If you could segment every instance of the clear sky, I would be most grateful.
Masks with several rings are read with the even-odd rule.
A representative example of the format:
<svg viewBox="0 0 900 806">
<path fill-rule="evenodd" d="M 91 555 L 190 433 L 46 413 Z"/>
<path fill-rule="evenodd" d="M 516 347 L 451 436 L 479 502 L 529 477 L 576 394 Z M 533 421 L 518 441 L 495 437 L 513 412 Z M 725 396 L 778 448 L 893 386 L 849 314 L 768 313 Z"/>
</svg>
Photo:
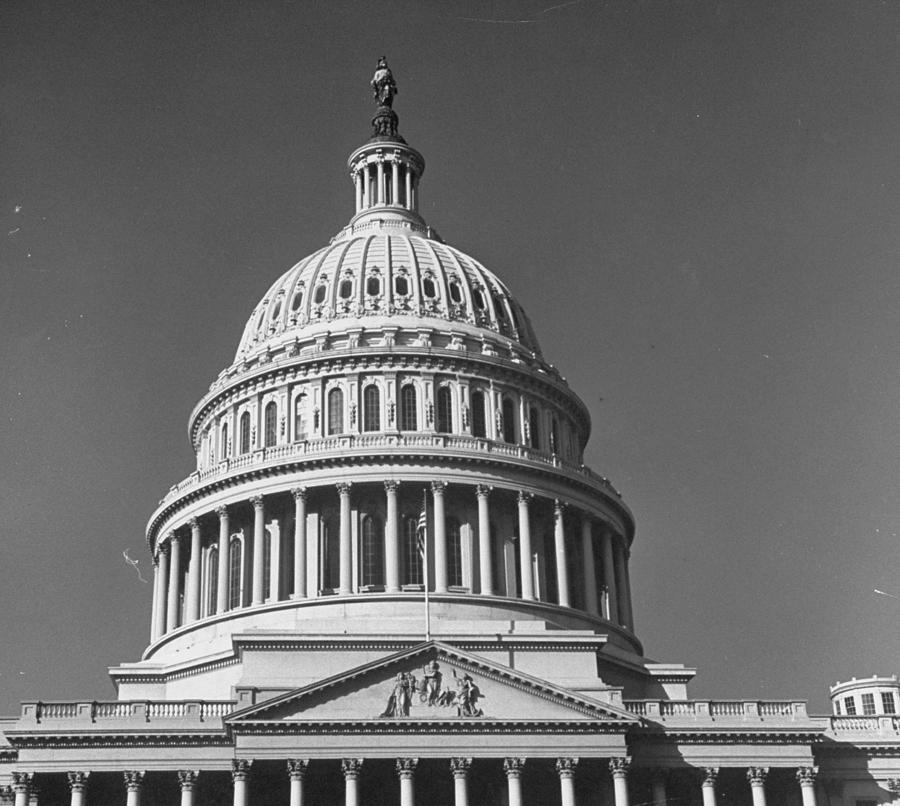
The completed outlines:
<svg viewBox="0 0 900 806">
<path fill-rule="evenodd" d="M 636 627 L 650 658 L 698 666 L 694 697 L 805 698 L 820 712 L 834 680 L 897 671 L 899 598 L 897 579 L 900 520 L 900 372 L 900 226 L 900 3 L 863 0 L 800 2 L 540 2 L 132 2 L 5 0 L 0 28 L 0 378 L 0 713 L 17 711 L 21 698 L 111 698 L 106 666 L 138 658 L 148 639 L 151 591 L 122 556 L 125 550 L 150 574 L 143 529 L 160 496 L 194 468 L 185 427 L 190 409 L 233 355 L 246 319 L 273 279 L 329 240 L 354 212 L 345 157 L 368 137 L 373 108 L 368 83 L 379 55 L 387 55 L 400 89 L 395 105 L 404 137 L 424 154 L 423 214 L 448 242 L 473 255 L 506 280 L 532 318 L 547 358 L 558 366 L 594 415 L 587 463 L 618 485 L 638 519 L 632 566 Z"/>
</svg>

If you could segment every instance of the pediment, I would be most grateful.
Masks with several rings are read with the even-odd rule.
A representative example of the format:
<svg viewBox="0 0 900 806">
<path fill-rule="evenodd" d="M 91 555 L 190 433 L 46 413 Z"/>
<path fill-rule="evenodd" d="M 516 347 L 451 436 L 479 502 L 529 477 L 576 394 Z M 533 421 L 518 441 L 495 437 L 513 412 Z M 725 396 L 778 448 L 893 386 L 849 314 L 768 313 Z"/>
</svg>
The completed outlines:
<svg viewBox="0 0 900 806">
<path fill-rule="evenodd" d="M 444 721 L 536 722 L 543 723 L 603 722 L 607 728 L 625 727 L 639 721 L 633 714 L 441 643 L 432 641 L 355 668 L 232 714 L 226 721 L 233 726 L 280 723 L 284 726 L 328 722 L 406 723 Z"/>
</svg>

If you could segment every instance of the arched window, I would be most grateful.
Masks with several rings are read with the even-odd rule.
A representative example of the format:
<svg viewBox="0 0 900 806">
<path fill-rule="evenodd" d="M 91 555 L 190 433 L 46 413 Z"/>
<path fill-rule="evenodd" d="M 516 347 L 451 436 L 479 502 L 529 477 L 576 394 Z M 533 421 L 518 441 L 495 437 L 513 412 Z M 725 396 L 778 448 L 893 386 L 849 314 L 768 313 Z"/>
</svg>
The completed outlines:
<svg viewBox="0 0 900 806">
<path fill-rule="evenodd" d="M 472 430 L 473 436 L 483 438 L 487 436 L 485 408 L 485 394 L 481 391 L 473 391 L 471 395 Z"/>
<path fill-rule="evenodd" d="M 402 543 L 403 571 L 402 584 L 419 585 L 423 584 L 423 559 L 418 547 L 417 531 L 418 516 L 406 515 L 402 523 Z"/>
<path fill-rule="evenodd" d="M 503 441 L 510 443 L 516 443 L 515 415 L 515 411 L 513 403 L 510 398 L 504 398 L 502 402 L 502 419 Z"/>
<path fill-rule="evenodd" d="M 216 613 L 217 600 L 218 578 L 218 548 L 214 546 L 207 551 L 206 596 L 206 615 L 212 615 Z"/>
<path fill-rule="evenodd" d="M 270 401 L 266 406 L 264 410 L 264 443 L 265 447 L 270 447 L 275 445 L 277 440 L 277 405 L 274 401 Z"/>
<path fill-rule="evenodd" d="M 536 449 L 540 449 L 541 445 L 540 420 L 540 413 L 538 409 L 532 406 L 529 410 L 529 425 L 530 447 Z"/>
<path fill-rule="evenodd" d="M 452 433 L 452 395 L 450 387 L 445 386 L 440 386 L 437 392 L 437 431 L 441 433 Z"/>
<path fill-rule="evenodd" d="M 455 518 L 449 518 L 446 522 L 447 552 L 448 552 L 447 561 L 448 584 L 452 586 L 463 586 L 462 549 L 460 522 Z"/>
<path fill-rule="evenodd" d="M 228 422 L 223 422 L 220 433 L 220 449 L 219 453 L 222 460 L 228 458 Z"/>
<path fill-rule="evenodd" d="M 234 535 L 230 540 L 229 551 L 229 609 L 235 609 L 242 606 L 242 589 L 243 585 L 242 572 L 242 563 L 243 547 L 241 539 Z"/>
<path fill-rule="evenodd" d="M 400 411 L 399 424 L 401 430 L 417 430 L 417 395 L 415 386 L 411 384 L 407 384 L 401 388 L 400 399 Z"/>
<path fill-rule="evenodd" d="M 303 396 L 299 396 L 295 399 L 294 408 L 294 441 L 300 441 L 307 438 L 304 411 L 304 405 Z"/>
<path fill-rule="evenodd" d="M 381 430 L 381 416 L 380 391 L 376 384 L 371 384 L 365 387 L 363 394 L 363 402 L 364 406 L 363 419 L 363 430 L 369 432 Z"/>
<path fill-rule="evenodd" d="M 240 453 L 243 454 L 250 452 L 250 415 L 249 411 L 244 411 L 240 418 Z"/>
<path fill-rule="evenodd" d="M 343 433 L 344 429 L 343 420 L 344 408 L 343 397 L 343 393 L 341 389 L 335 388 L 328 393 L 328 434 L 331 435 Z"/>
<path fill-rule="evenodd" d="M 384 538 L 383 527 L 380 519 L 372 516 L 367 516 L 363 519 L 362 528 L 361 565 L 361 577 L 363 585 L 372 586 L 384 586 Z"/>
</svg>

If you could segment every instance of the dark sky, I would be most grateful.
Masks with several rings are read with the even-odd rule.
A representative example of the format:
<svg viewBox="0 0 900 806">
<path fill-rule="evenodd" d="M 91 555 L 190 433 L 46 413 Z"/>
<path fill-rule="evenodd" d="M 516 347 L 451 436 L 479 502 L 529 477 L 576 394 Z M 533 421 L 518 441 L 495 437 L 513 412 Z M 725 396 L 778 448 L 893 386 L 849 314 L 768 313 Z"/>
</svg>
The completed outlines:
<svg viewBox="0 0 900 806">
<path fill-rule="evenodd" d="M 506 280 L 532 318 L 547 358 L 558 366 L 594 415 L 588 463 L 621 488 L 639 523 L 632 558 L 636 626 L 650 658 L 699 666 L 694 697 L 808 698 L 818 712 L 834 680 L 896 671 L 900 603 L 897 576 L 900 523 L 900 373 L 900 161 L 897 156 L 900 121 L 900 4 L 892 2 L 559 2 L 58 2 L 5 0 L 0 28 L 0 368 L 0 712 L 17 712 L 19 699 L 112 698 L 105 666 L 138 658 L 148 639 L 150 590 L 122 557 L 125 549 L 150 573 L 143 529 L 160 496 L 194 468 L 185 427 L 189 411 L 231 357 L 250 312 L 274 278 L 326 242 L 352 215 L 353 195 L 344 159 L 367 138 L 373 109 L 368 84 L 378 56 L 386 53 L 399 85 L 400 132 L 426 156 L 422 213 L 447 241 L 476 257 Z"/>
</svg>

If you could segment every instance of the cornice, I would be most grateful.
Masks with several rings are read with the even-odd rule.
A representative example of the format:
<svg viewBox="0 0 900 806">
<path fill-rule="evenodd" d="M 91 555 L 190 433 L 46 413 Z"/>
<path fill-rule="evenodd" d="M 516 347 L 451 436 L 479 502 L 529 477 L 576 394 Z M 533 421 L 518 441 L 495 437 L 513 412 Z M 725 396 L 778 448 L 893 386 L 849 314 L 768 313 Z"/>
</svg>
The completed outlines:
<svg viewBox="0 0 900 806">
<path fill-rule="evenodd" d="M 226 728 L 213 731 L 199 729 L 195 731 L 181 730 L 164 731 L 154 730 L 142 732 L 100 731 L 12 731 L 5 734 L 10 743 L 18 749 L 79 747 L 87 746 L 98 747 L 194 746 L 214 746 L 231 745 L 233 742 Z"/>
<path fill-rule="evenodd" d="M 372 720 L 284 721 L 248 720 L 230 725 L 234 735 L 289 734 L 343 734 L 347 735 L 418 734 L 436 735 L 463 734 L 574 734 L 590 735 L 607 734 L 624 736 L 628 724 L 614 721 L 588 720 L 547 721 L 537 720 L 493 720 L 480 717 L 439 720 L 430 720 L 409 718 L 396 720 Z"/>
</svg>

